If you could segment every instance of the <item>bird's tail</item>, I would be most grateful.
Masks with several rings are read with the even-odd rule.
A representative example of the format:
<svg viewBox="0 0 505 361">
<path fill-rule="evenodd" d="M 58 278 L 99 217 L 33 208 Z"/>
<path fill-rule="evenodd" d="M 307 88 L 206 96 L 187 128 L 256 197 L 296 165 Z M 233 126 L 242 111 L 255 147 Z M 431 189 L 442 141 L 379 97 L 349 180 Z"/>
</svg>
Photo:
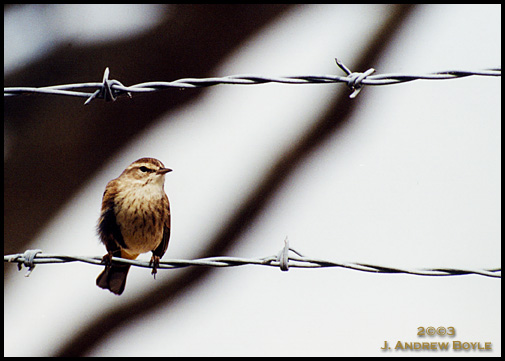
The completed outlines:
<svg viewBox="0 0 505 361">
<path fill-rule="evenodd" d="M 121 295 L 125 288 L 126 280 L 130 265 L 114 265 L 105 267 L 104 271 L 97 277 L 96 283 L 98 287 L 109 290 L 113 293 L 117 295 Z"/>
</svg>

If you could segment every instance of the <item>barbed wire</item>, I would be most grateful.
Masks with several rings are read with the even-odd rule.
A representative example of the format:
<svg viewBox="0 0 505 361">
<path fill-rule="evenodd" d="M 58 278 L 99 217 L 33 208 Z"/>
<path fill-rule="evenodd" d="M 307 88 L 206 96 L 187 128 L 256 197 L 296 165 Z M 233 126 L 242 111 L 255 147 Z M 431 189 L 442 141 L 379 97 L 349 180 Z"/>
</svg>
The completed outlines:
<svg viewBox="0 0 505 361">
<path fill-rule="evenodd" d="M 119 80 L 110 80 L 108 66 L 105 70 L 102 82 L 98 82 L 59 85 L 43 87 L 4 87 L 4 97 L 34 94 L 46 94 L 70 96 L 87 98 L 85 105 L 95 99 L 103 99 L 107 101 L 115 101 L 120 95 L 128 95 L 130 98 L 132 93 L 144 93 L 155 92 L 171 88 L 194 88 L 214 86 L 222 84 L 241 85 L 252 85 L 270 83 L 295 84 L 314 84 L 345 83 L 351 90 L 350 98 L 355 98 L 366 84 L 374 86 L 395 84 L 408 82 L 416 80 L 443 80 L 475 76 L 501 76 L 501 68 L 496 68 L 476 71 L 454 70 L 444 71 L 425 74 L 380 74 L 372 75 L 376 70 L 371 68 L 364 72 L 353 72 L 337 59 L 335 59 L 338 66 L 345 72 L 347 76 L 329 75 L 299 75 L 279 77 L 268 77 L 252 75 L 235 75 L 223 77 L 203 78 L 186 78 L 168 82 L 163 81 L 147 82 L 125 87 Z M 90 88 L 95 89 L 90 92 L 77 91 Z"/>
<path fill-rule="evenodd" d="M 254 259 L 231 257 L 211 257 L 191 260 L 171 259 L 161 260 L 158 269 L 173 269 L 194 266 L 221 267 L 233 267 L 247 265 L 254 265 L 278 267 L 283 271 L 287 271 L 291 268 L 319 268 L 338 267 L 367 272 L 378 273 L 398 273 L 427 276 L 452 276 L 473 274 L 501 279 L 501 268 L 481 270 L 477 269 L 441 268 L 427 269 L 413 269 L 383 266 L 361 263 L 345 263 L 307 257 L 304 256 L 289 246 L 287 238 L 283 249 L 276 255 Z M 23 253 L 8 255 L 4 255 L 4 262 L 17 263 L 20 271 L 24 265 L 28 270 L 25 276 L 28 277 L 33 270 L 36 264 L 57 264 L 73 262 L 80 262 L 103 266 L 102 257 L 88 257 L 52 254 L 45 254 L 38 250 L 28 250 Z M 126 264 L 137 267 L 152 268 L 150 262 L 112 257 L 112 262 Z"/>
</svg>

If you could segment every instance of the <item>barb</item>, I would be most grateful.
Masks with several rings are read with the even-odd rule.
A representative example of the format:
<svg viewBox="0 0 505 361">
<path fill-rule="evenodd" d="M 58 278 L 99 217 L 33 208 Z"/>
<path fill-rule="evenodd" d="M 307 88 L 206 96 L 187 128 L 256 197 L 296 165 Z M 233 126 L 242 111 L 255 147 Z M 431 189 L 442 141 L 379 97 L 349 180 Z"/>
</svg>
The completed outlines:
<svg viewBox="0 0 505 361">
<path fill-rule="evenodd" d="M 283 271 L 287 271 L 291 268 L 320 268 L 337 267 L 373 273 L 398 273 L 427 276 L 451 276 L 472 274 L 496 278 L 501 278 L 501 268 L 487 269 L 483 270 L 475 269 L 438 268 L 430 269 L 413 269 L 392 267 L 360 263 L 345 263 L 306 257 L 290 247 L 286 237 L 284 248 L 278 254 L 261 258 L 213 257 L 190 260 L 171 259 L 161 260 L 158 269 L 173 269 L 194 266 L 221 267 L 233 267 L 247 265 L 253 265 L 278 267 Z M 4 255 L 4 262 L 17 263 L 20 270 L 23 264 L 29 268 L 27 276 L 31 273 L 36 264 L 54 264 L 74 262 L 80 262 L 103 266 L 102 257 L 87 257 L 51 254 L 45 254 L 38 250 L 28 250 L 24 253 L 9 255 Z M 127 264 L 138 267 L 151 268 L 150 262 L 112 257 L 112 262 Z"/>
<path fill-rule="evenodd" d="M 39 248 L 34 250 L 27 250 L 23 255 L 23 262 L 18 263 L 18 270 L 21 270 L 23 265 L 29 269 L 25 275 L 25 277 L 29 277 L 29 276 L 35 267 L 35 263 L 34 260 L 37 254 L 41 253 L 42 252 Z"/>
<path fill-rule="evenodd" d="M 345 83 L 352 91 L 350 98 L 355 98 L 366 84 L 375 86 L 396 84 L 418 80 L 443 80 L 475 76 L 501 76 L 501 68 L 475 71 L 468 71 L 452 70 L 418 75 L 414 74 L 372 74 L 375 70 L 371 68 L 363 73 L 350 71 L 340 60 L 336 59 L 337 66 L 345 72 L 347 76 L 329 75 L 301 75 L 278 77 L 268 77 L 252 75 L 236 75 L 223 77 L 205 78 L 188 78 L 167 82 L 163 81 L 142 83 L 130 86 L 125 86 L 117 80 L 109 80 L 109 67 L 105 69 L 102 83 L 85 83 L 61 85 L 42 87 L 4 87 L 4 97 L 34 94 L 46 94 L 61 95 L 88 98 L 84 104 L 88 104 L 92 99 L 103 99 L 107 101 L 115 101 L 119 96 L 127 94 L 130 98 L 132 93 L 144 93 L 155 92 L 171 88 L 194 88 L 214 86 L 222 84 L 235 85 L 253 85 L 269 83 L 296 84 L 324 84 Z M 91 88 L 91 92 L 78 91 Z"/>
<path fill-rule="evenodd" d="M 96 98 L 104 99 L 107 101 L 115 101 L 120 92 L 117 91 L 112 87 L 116 85 L 119 86 L 124 87 L 123 84 L 116 80 L 108 80 L 109 74 L 109 70 L 108 66 L 105 70 L 104 74 L 101 88 L 95 91 L 86 101 L 84 105 L 88 104 L 90 101 Z M 127 95 L 131 98 L 131 92 L 126 92 Z"/>
</svg>

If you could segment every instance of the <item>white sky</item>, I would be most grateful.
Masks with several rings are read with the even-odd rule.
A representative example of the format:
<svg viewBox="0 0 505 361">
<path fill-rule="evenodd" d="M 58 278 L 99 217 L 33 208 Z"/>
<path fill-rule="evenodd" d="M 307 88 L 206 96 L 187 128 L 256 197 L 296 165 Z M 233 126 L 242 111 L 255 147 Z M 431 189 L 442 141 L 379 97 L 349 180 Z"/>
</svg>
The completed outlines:
<svg viewBox="0 0 505 361">
<path fill-rule="evenodd" d="M 499 78 L 475 78 L 441 81 L 419 81 L 399 85 L 365 88 L 359 96 L 366 96 L 367 102 L 354 116 L 353 121 L 299 167 L 264 215 L 253 226 L 231 256 L 260 257 L 278 253 L 288 235 L 291 246 L 305 255 L 317 258 L 411 268 L 451 267 L 479 269 L 501 267 L 501 91 Z M 501 281 L 479 276 L 437 277 L 374 274 L 341 269 L 292 269 L 286 273 L 273 268 L 245 266 L 217 270 L 205 283 L 168 308 L 159 310 L 102 343 L 92 356 L 501 356 Z M 191 259 L 268 170 L 268 164 L 277 157 L 327 109 L 334 92 L 350 92 L 344 85 L 271 85 L 211 87 L 199 100 L 170 112 L 128 145 L 67 204 L 31 246 L 48 252 L 98 256 L 105 253 L 94 232 L 104 186 L 132 161 L 143 156 L 157 157 L 175 171 L 167 176 L 165 188 L 171 201 L 173 231 L 166 257 Z M 82 264 L 38 266 L 28 279 L 16 271 L 7 276 L 4 294 L 4 336 L 6 356 L 47 356 L 101 310 L 125 302 L 156 283 L 145 269 L 131 268 L 125 293 L 119 298 L 94 286 L 100 268 Z M 240 47 L 212 75 L 251 74 L 270 75 L 341 74 L 333 59 L 339 57 L 352 71 L 355 60 L 391 8 L 380 5 L 310 5 L 291 12 Z M 420 7 L 375 69 L 379 73 L 418 73 L 447 70 L 475 70 L 501 66 L 501 5 L 433 5 Z M 492 342 L 493 352 L 381 352 L 385 340 L 416 342 L 449 341 Z M 419 338 L 416 331 L 422 326 L 454 326 L 458 337 Z M 50 27 L 66 30 L 67 23 L 56 15 Z M 176 271 L 160 270 L 158 279 L 175 276 Z M 155 11 L 146 6 L 134 13 L 147 12 L 147 20 Z M 4 40 L 5 60 L 13 55 Z M 83 38 L 100 38 L 103 33 L 82 35 Z M 66 11 L 83 12 L 83 7 L 68 7 Z M 5 40 L 10 22 L 5 15 Z M 20 34 L 28 44 L 32 35 Z M 84 7 L 90 13 L 95 4 Z"/>
</svg>

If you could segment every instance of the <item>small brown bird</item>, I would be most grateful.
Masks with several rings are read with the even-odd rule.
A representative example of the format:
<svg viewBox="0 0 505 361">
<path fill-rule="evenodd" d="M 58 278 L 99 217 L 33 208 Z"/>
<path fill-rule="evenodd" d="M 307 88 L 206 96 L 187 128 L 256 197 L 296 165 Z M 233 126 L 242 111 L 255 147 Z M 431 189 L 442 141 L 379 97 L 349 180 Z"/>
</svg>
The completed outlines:
<svg viewBox="0 0 505 361">
<path fill-rule="evenodd" d="M 167 249 L 170 235 L 170 210 L 168 197 L 164 191 L 165 174 L 173 170 L 164 167 L 163 163 L 153 158 L 141 158 L 128 166 L 119 177 L 110 181 L 106 186 L 102 201 L 101 214 L 98 224 L 98 231 L 101 241 L 105 245 L 108 252 L 103 258 L 106 268 L 98 277 L 96 281 L 97 286 L 109 290 L 115 294 L 119 295 L 123 293 L 130 265 L 122 264 L 112 264 L 111 257 L 119 257 L 129 259 L 136 259 L 140 254 L 152 251 L 153 255 L 150 262 L 153 268 L 151 273 L 155 276 L 160 259 L 165 253 Z"/>
</svg>

